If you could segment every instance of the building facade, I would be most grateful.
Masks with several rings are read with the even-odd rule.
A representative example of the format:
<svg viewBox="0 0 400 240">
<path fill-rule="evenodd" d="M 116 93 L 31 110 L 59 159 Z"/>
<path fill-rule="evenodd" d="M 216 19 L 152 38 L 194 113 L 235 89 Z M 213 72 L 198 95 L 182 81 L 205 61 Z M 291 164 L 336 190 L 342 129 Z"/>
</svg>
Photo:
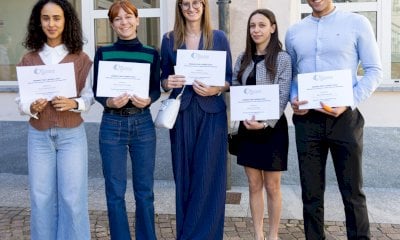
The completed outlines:
<svg viewBox="0 0 400 240">
<path fill-rule="evenodd" d="M 336 6 L 341 10 L 357 12 L 367 17 L 373 26 L 380 49 L 383 64 L 384 80 L 380 88 L 388 92 L 398 91 L 400 84 L 400 0 L 354 0 L 350 1 L 336 0 Z M 16 78 L 15 66 L 25 51 L 22 44 L 30 11 L 35 1 L 29 0 L 0 1 L 0 101 L 3 102 L 16 96 L 18 90 Z M 288 27 L 310 13 L 310 9 L 305 0 L 294 1 L 290 0 L 232 0 L 229 5 L 230 17 L 230 40 L 234 62 L 239 53 L 245 48 L 246 21 L 250 13 L 257 8 L 269 8 L 276 14 L 282 41 Z M 84 35 L 87 41 L 84 49 L 93 59 L 95 49 L 100 46 L 112 43 L 116 37 L 108 23 L 107 10 L 113 0 L 69 0 L 76 8 L 81 18 Z M 175 0 L 131 0 L 139 9 L 140 25 L 138 31 L 138 36 L 143 43 L 159 48 L 162 34 L 172 29 L 174 22 L 174 14 Z M 218 29 L 218 0 L 210 0 L 210 4 L 214 27 Z"/>
</svg>

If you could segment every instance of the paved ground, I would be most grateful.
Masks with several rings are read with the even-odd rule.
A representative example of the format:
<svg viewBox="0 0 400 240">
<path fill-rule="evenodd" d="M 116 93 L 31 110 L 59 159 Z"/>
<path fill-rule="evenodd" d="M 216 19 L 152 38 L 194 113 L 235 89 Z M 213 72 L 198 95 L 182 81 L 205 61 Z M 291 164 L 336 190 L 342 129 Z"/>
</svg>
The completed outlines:
<svg viewBox="0 0 400 240">
<path fill-rule="evenodd" d="M 400 167 L 398 142 L 400 142 L 400 111 L 387 111 L 396 107 L 400 99 L 400 93 L 384 93 L 378 92 L 364 104 L 360 107 L 366 119 L 364 159 L 363 165 L 365 190 L 367 197 L 369 217 L 371 224 L 372 239 L 400 239 L 400 178 L 399 171 Z M 14 95 L 10 94 L 9 101 L 3 101 L 3 108 L 0 116 L 0 240 L 9 240 L 29 239 L 29 215 L 30 215 L 26 157 L 26 120 L 22 117 L 15 117 L 15 111 Z M 174 186 L 172 178 L 167 131 L 159 130 L 157 134 L 157 158 L 155 192 L 156 225 L 158 239 L 175 239 L 175 225 Z M 104 188 L 98 151 L 98 124 L 100 109 L 96 113 L 86 117 L 89 146 L 89 203 L 92 239 L 109 239 L 107 215 L 104 194 Z M 252 239 L 252 226 L 250 216 L 247 181 L 242 169 L 233 162 L 231 172 L 232 189 L 228 193 L 228 202 L 226 206 L 226 214 L 224 239 Z M 290 169 L 282 175 L 282 183 L 283 207 L 280 234 L 281 239 L 304 239 L 302 223 L 301 204 L 298 171 L 294 145 L 293 128 L 289 131 L 291 138 L 289 158 Z M 327 239 L 346 239 L 345 234 L 343 206 L 337 188 L 332 164 L 328 160 L 327 173 L 327 187 L 325 197 L 325 226 Z M 133 235 L 135 205 L 132 190 L 128 189 L 126 198 Z M 269 230 L 265 223 L 265 232 Z M 269 217 L 265 214 L 266 222 Z"/>
<path fill-rule="evenodd" d="M 30 212 L 28 179 L 26 175 L 19 175 L 0 173 L 0 240 L 12 240 L 29 239 L 29 221 Z M 365 188 L 373 239 L 400 239 L 400 189 L 386 188 Z M 251 240 L 253 231 L 250 216 L 248 188 L 244 187 L 234 186 L 227 194 L 226 214 L 224 239 L 247 239 Z M 175 212 L 174 183 L 170 181 L 156 181 L 154 190 L 155 195 L 156 226 L 158 239 L 175 239 Z M 304 239 L 301 210 L 300 189 L 298 185 L 282 185 L 283 204 L 280 232 L 280 239 Z M 92 239 L 109 239 L 109 233 L 105 199 L 104 194 L 104 180 L 100 178 L 90 178 L 89 183 L 89 205 L 91 225 Z M 346 239 L 345 234 L 343 207 L 341 203 L 339 194 L 336 186 L 328 186 L 326 190 L 325 213 L 327 239 Z M 126 200 L 132 235 L 134 235 L 134 214 L 135 204 L 132 190 L 128 188 Z M 265 213 L 266 223 L 268 220 L 267 212 Z M 267 224 L 265 224 L 265 231 L 268 231 Z"/>
<path fill-rule="evenodd" d="M 5 240 L 30 239 L 29 220 L 30 212 L 30 208 L 10 207 L 0 207 L 0 239 Z M 227 217 L 225 220 L 224 239 L 228 240 L 252 240 L 253 233 L 251 220 L 247 217 Z M 91 233 L 92 239 L 101 240 L 109 239 L 109 231 L 106 211 L 90 211 Z M 157 236 L 159 240 L 169 240 L 175 239 L 175 215 L 169 214 L 157 214 L 155 219 Z M 304 239 L 303 229 L 301 220 L 290 220 L 282 219 L 280 229 L 280 238 L 289 240 L 296 239 Z M 400 239 L 400 224 L 371 224 L 371 229 L 372 239 Z M 326 222 L 325 227 L 327 239 L 346 239 L 345 234 L 345 226 L 343 222 Z M 134 213 L 130 212 L 128 216 L 131 227 L 132 236 L 134 236 Z M 267 226 L 264 231 L 268 231 Z"/>
</svg>

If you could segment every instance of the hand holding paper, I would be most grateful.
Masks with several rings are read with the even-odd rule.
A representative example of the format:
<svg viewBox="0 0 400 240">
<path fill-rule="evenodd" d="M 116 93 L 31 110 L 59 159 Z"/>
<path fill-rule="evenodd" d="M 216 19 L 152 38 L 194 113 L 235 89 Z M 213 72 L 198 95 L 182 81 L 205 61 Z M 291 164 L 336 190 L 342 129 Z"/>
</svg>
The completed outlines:
<svg viewBox="0 0 400 240">
<path fill-rule="evenodd" d="M 175 74 L 185 76 L 187 86 L 188 85 L 192 85 L 195 80 L 199 81 L 207 85 L 212 86 L 225 86 L 226 56 L 226 51 L 200 50 L 185 50 L 177 49 L 177 62 L 175 68 Z"/>
<path fill-rule="evenodd" d="M 296 97 L 292 100 L 291 105 L 292 109 L 294 114 L 297 115 L 303 115 L 307 114 L 309 110 L 307 109 L 300 109 L 300 105 L 303 105 L 308 103 L 309 102 L 305 100 L 301 101 L 298 101 L 298 97 Z"/>
<path fill-rule="evenodd" d="M 128 103 L 130 96 L 126 93 L 125 93 L 121 95 L 116 97 L 109 97 L 107 100 L 106 104 L 108 107 L 115 108 L 120 108 L 124 106 Z"/>
<path fill-rule="evenodd" d="M 39 99 L 38 99 L 31 103 L 30 108 L 30 112 L 33 113 L 33 114 L 42 112 L 44 108 L 45 108 L 48 103 L 47 99 L 41 98 Z"/>
<path fill-rule="evenodd" d="M 130 99 L 133 105 L 137 107 L 138 108 L 143 108 L 149 105 L 150 105 L 151 101 L 151 98 L 142 98 L 138 96 L 134 95 L 130 97 Z"/>
<path fill-rule="evenodd" d="M 130 95 L 134 95 L 135 94 L 140 97 L 147 98 L 149 93 L 150 69 L 150 64 L 146 63 L 123 62 L 111 61 L 99 61 L 98 83 L 97 88 L 97 96 L 104 97 L 114 97 L 121 96 L 121 94 L 126 93 Z"/>
<path fill-rule="evenodd" d="M 345 106 L 331 107 L 329 105 L 325 105 L 327 104 L 321 102 L 322 109 L 316 109 L 316 110 L 332 116 L 337 117 L 341 115 L 342 113 L 346 111 L 348 107 Z"/>
<path fill-rule="evenodd" d="M 230 100 L 231 112 L 231 121 L 240 121 L 253 118 L 257 120 L 279 119 L 279 84 L 274 84 L 272 85 L 263 85 L 241 86 L 234 86 L 230 88 L 231 96 Z"/>
<path fill-rule="evenodd" d="M 351 73 L 349 69 L 344 70 L 329 71 L 323 72 L 307 73 L 298 75 L 298 89 L 299 101 L 307 100 L 309 103 L 298 106 L 301 109 L 316 109 L 321 108 L 321 102 L 331 107 L 348 106 L 353 106 L 353 90 Z"/>
<path fill-rule="evenodd" d="M 16 68 L 17 72 L 20 98 L 22 102 L 31 102 L 38 99 L 43 98 L 47 99 L 48 101 L 52 100 L 55 96 L 76 97 L 77 94 L 76 89 L 75 75 L 73 63 L 64 63 L 62 64 L 30 66 L 19 66 Z"/>
</svg>

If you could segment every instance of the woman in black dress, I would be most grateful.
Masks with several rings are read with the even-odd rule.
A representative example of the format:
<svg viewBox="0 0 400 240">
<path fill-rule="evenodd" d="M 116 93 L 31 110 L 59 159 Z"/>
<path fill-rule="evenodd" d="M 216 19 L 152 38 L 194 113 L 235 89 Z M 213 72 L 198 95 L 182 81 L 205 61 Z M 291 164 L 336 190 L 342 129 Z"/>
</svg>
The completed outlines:
<svg viewBox="0 0 400 240">
<path fill-rule="evenodd" d="M 280 187 L 281 171 L 287 170 L 288 143 L 288 128 L 284 110 L 289 99 L 291 76 L 291 63 L 289 55 L 282 50 L 282 45 L 278 38 L 278 29 L 274 14 L 269 9 L 258 9 L 251 14 L 248 21 L 246 47 L 245 51 L 239 55 L 235 65 L 233 76 L 233 85 L 254 85 L 279 84 L 280 120 L 269 119 L 264 121 L 257 121 L 253 118 L 240 122 L 238 134 L 242 136 L 237 157 L 238 164 L 243 165 L 249 182 L 250 204 L 251 211 L 255 232 L 255 239 L 265 239 L 263 231 L 264 205 L 264 188 L 266 189 L 269 224 L 268 239 L 278 239 L 278 233 L 281 210 L 281 192 Z"/>
</svg>

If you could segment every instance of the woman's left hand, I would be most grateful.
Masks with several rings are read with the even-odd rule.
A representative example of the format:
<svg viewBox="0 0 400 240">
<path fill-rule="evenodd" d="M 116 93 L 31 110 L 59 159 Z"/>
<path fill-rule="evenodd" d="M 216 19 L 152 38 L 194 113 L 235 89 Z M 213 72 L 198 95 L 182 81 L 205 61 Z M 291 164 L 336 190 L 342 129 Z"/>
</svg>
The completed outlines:
<svg viewBox="0 0 400 240">
<path fill-rule="evenodd" d="M 58 96 L 52 99 L 51 103 L 56 110 L 57 111 L 66 111 L 77 108 L 78 103 L 75 100 L 71 99 L 62 96 Z"/>
<path fill-rule="evenodd" d="M 193 88 L 195 92 L 199 95 L 204 97 L 205 96 L 213 96 L 218 94 L 221 90 L 221 88 L 216 86 L 209 86 L 199 81 L 195 80 L 193 83 Z"/>
<path fill-rule="evenodd" d="M 135 95 L 134 95 L 130 97 L 130 99 L 133 105 L 138 108 L 144 108 L 149 105 L 150 105 L 151 101 L 151 98 L 141 98 Z"/>
<path fill-rule="evenodd" d="M 243 123 L 246 128 L 246 129 L 251 130 L 259 130 L 264 128 L 264 124 L 255 120 L 255 116 L 253 116 L 252 119 L 248 120 L 247 119 L 243 121 Z"/>
</svg>

